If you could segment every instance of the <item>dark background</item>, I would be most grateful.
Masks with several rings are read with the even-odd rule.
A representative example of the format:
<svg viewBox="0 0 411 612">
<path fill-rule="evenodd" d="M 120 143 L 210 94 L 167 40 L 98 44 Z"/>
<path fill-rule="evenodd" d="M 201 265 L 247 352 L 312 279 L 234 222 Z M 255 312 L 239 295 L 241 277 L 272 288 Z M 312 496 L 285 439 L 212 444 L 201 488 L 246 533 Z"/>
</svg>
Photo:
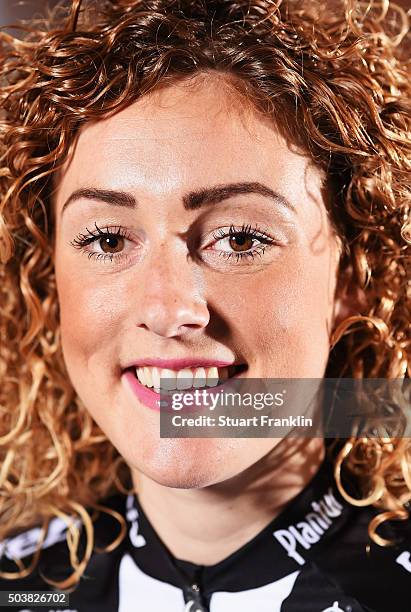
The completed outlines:
<svg viewBox="0 0 411 612">
<path fill-rule="evenodd" d="M 38 14 L 47 4 L 52 5 L 56 3 L 52 1 L 49 3 L 44 0 L 0 0 L 0 23 L 3 25 L 10 25 L 18 19 L 30 18 L 32 16 L 37 12 Z"/>
</svg>

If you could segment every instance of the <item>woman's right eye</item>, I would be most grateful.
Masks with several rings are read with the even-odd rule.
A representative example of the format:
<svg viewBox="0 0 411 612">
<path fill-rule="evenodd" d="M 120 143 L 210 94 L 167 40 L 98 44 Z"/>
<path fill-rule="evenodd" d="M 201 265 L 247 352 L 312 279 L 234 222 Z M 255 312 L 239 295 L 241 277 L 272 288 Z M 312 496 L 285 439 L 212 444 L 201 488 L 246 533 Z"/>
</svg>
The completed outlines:
<svg viewBox="0 0 411 612">
<path fill-rule="evenodd" d="M 104 261 L 108 260 L 111 261 L 126 257 L 125 253 L 130 245 L 131 239 L 126 229 L 120 226 L 112 228 L 107 227 L 103 230 L 95 224 L 96 230 L 92 232 L 86 228 L 87 234 L 81 233 L 76 236 L 74 240 L 70 242 L 70 245 L 88 255 L 89 259 L 93 258 Z"/>
</svg>

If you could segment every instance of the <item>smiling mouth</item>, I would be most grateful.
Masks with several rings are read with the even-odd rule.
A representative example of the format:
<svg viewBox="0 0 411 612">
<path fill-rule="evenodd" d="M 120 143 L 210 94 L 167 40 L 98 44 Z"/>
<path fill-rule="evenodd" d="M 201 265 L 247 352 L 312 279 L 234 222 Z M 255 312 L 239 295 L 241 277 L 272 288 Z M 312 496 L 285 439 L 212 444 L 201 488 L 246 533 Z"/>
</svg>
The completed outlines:
<svg viewBox="0 0 411 612">
<path fill-rule="evenodd" d="M 218 366 L 205 367 L 185 368 L 178 370 L 174 370 L 149 366 L 131 367 L 126 370 L 132 373 L 141 385 L 157 393 L 172 393 L 176 391 L 199 389 L 206 389 L 220 385 L 230 379 L 238 376 L 247 370 L 248 366 L 245 364 L 235 364 L 227 367 L 216 367 Z"/>
</svg>

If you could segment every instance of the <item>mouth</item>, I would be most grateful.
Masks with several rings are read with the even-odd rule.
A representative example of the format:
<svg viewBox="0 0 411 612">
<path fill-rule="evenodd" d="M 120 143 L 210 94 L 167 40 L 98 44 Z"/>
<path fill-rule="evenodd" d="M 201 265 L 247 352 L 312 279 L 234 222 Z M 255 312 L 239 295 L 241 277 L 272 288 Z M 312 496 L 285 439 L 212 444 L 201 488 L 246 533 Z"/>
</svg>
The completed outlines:
<svg viewBox="0 0 411 612">
<path fill-rule="evenodd" d="M 130 367 L 125 370 L 135 377 L 136 381 L 143 387 L 157 394 L 171 394 L 177 390 L 181 391 L 185 390 L 206 389 L 224 384 L 228 380 L 239 376 L 249 368 L 245 363 L 221 367 L 216 366 L 204 367 L 185 368 L 178 370 L 148 366 Z"/>
</svg>

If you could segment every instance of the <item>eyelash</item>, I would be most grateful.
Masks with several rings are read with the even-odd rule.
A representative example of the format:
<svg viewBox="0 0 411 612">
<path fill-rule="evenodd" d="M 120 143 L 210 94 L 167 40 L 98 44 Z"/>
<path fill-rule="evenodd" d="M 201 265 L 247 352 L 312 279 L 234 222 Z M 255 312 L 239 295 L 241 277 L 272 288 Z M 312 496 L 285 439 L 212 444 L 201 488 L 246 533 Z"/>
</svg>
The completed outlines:
<svg viewBox="0 0 411 612">
<path fill-rule="evenodd" d="M 232 225 L 230 226 L 228 231 L 221 228 L 211 234 L 216 242 L 225 238 L 232 238 L 239 235 L 243 235 L 247 238 L 261 242 L 257 247 L 243 252 L 235 252 L 219 251 L 219 256 L 228 260 L 235 256 L 237 262 L 245 258 L 258 256 L 262 257 L 267 247 L 277 244 L 274 240 L 263 231 L 259 229 L 257 225 L 253 227 L 249 224 L 243 224 L 239 229 Z M 117 226 L 110 229 L 107 225 L 103 230 L 94 222 L 96 230 L 92 231 L 86 227 L 86 233 L 79 233 L 69 245 L 88 254 L 89 260 L 93 257 L 97 260 L 101 260 L 105 261 L 127 257 L 121 253 L 117 254 L 111 253 L 98 253 L 95 251 L 88 251 L 85 247 L 103 237 L 122 237 L 131 240 L 131 235 L 121 226 Z"/>
<path fill-rule="evenodd" d="M 231 225 L 228 232 L 221 228 L 212 234 L 216 241 L 225 238 L 232 238 L 239 235 L 243 235 L 254 240 L 259 240 L 260 244 L 257 248 L 243 252 L 239 252 L 231 251 L 233 252 L 220 251 L 218 255 L 223 257 L 227 260 L 235 256 L 237 262 L 242 259 L 251 257 L 252 259 L 258 255 L 262 257 L 267 247 L 277 243 L 263 231 L 259 229 L 257 224 L 253 229 L 250 224 L 243 224 L 240 229 L 234 227 L 234 225 Z"/>
<path fill-rule="evenodd" d="M 118 226 L 110 228 L 106 226 L 103 231 L 96 223 L 94 223 L 96 230 L 93 232 L 86 227 L 87 234 L 82 233 L 78 234 L 74 240 L 70 242 L 70 245 L 88 254 L 88 258 L 90 259 L 94 257 L 98 260 L 107 260 L 120 259 L 126 256 L 121 253 L 117 254 L 111 253 L 98 253 L 94 251 L 87 251 L 85 247 L 103 237 L 122 237 L 131 240 L 131 235 L 122 226 Z"/>
</svg>

